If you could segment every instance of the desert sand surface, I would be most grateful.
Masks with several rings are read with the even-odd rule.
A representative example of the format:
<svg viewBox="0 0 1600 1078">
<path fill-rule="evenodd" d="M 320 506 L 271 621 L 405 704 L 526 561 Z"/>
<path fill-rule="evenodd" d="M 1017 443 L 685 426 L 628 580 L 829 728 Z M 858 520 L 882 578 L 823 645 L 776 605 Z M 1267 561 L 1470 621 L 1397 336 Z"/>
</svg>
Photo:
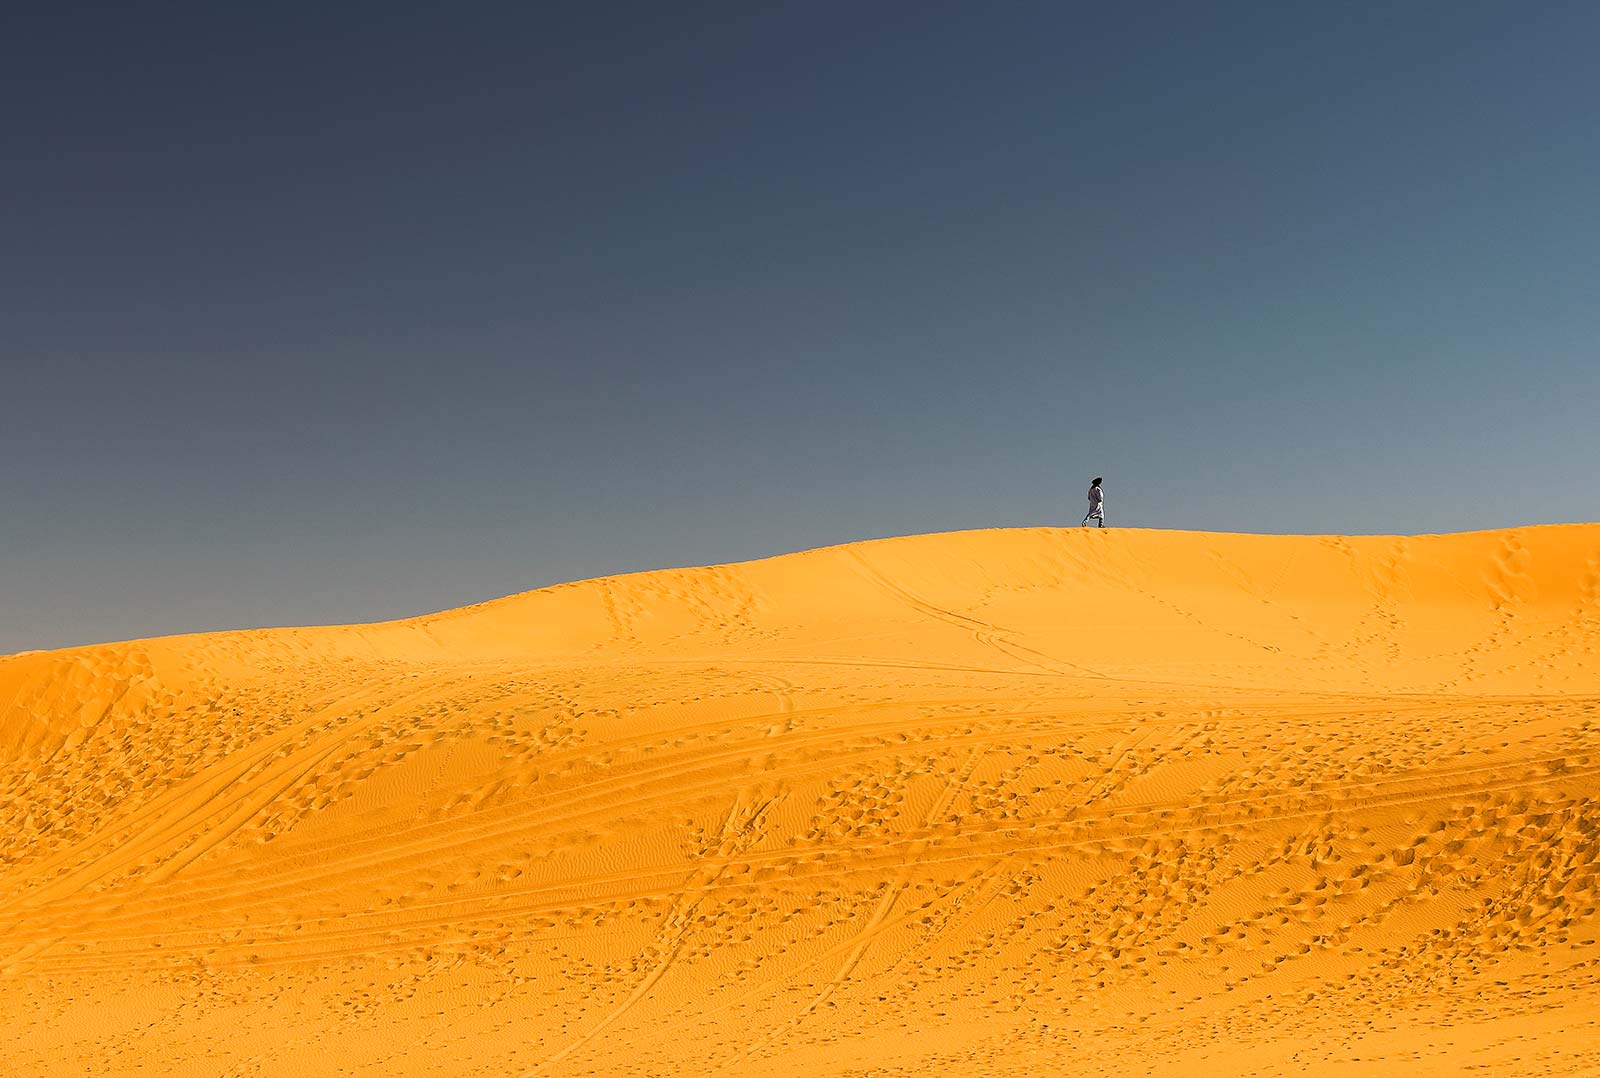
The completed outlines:
<svg viewBox="0 0 1600 1078">
<path fill-rule="evenodd" d="M 868 542 L 743 564 L 594 579 L 392 624 L 215 633 L 0 658 L 0 1070 L 9 1075 L 501 1075 L 1600 1074 L 1600 652 L 1600 524 L 1419 537 L 1254 536 L 1115 529 L 990 530 Z"/>
</svg>

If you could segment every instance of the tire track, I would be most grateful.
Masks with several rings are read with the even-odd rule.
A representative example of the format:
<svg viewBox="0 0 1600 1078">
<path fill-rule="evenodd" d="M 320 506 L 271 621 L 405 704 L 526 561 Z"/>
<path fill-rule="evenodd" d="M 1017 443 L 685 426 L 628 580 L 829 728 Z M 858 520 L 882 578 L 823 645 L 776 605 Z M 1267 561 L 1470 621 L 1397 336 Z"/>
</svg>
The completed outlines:
<svg viewBox="0 0 1600 1078">
<path fill-rule="evenodd" d="M 726 871 L 731 858 L 741 850 L 757 843 L 764 834 L 764 817 L 771 798 L 747 812 L 741 812 L 741 802 L 736 797 L 722 828 L 719 845 L 711 862 L 697 867 L 685 883 L 663 923 L 661 934 L 668 942 L 660 950 L 660 957 L 630 994 L 585 1033 L 548 1057 L 526 1075 L 530 1078 L 587 1045 L 649 995 L 656 984 L 671 968 L 699 923 L 694 915 L 715 884 Z"/>
<path fill-rule="evenodd" d="M 970 634 L 981 644 L 1026 664 L 1040 668 L 1047 673 L 1110 680 L 1107 675 L 1078 664 L 1054 658 L 1027 646 L 1016 643 L 1012 632 L 983 620 L 938 606 L 921 598 L 870 564 L 859 550 L 852 548 L 847 553 L 866 575 L 884 589 L 921 614 L 957 627 Z"/>
<path fill-rule="evenodd" d="M 826 1002 L 849 980 L 868 949 L 881 933 L 885 920 L 909 885 L 911 869 L 927 846 L 922 843 L 910 845 L 896 879 L 886 890 L 837 971 L 816 996 L 806 1004 L 786 1023 L 755 1042 L 733 1060 L 719 1068 L 718 1072 L 745 1061 L 783 1038 Z M 922 828 L 927 830 L 943 817 L 970 779 L 982 757 L 981 749 L 974 748 L 955 779 L 935 801 L 924 818 Z"/>
<path fill-rule="evenodd" d="M 1375 806 L 1419 805 L 1484 793 L 1557 785 L 1555 779 L 1574 781 L 1584 791 L 1584 780 L 1600 775 L 1600 767 L 1476 784 L 1459 784 L 1426 791 L 1403 790 L 1388 794 L 1308 804 L 1285 792 L 1224 803 L 1245 810 L 1291 799 L 1290 811 L 1214 816 L 1218 804 L 1195 806 L 1196 819 L 1116 829 L 1064 839 L 1056 837 L 1063 828 L 1115 821 L 1130 823 L 1139 818 L 1158 818 L 1192 802 L 1180 800 L 1152 803 L 1094 820 L 1050 818 L 1035 819 L 941 836 L 925 821 L 922 832 L 865 847 L 819 848 L 731 856 L 708 889 L 739 893 L 769 886 L 759 879 L 722 880 L 722 873 L 733 867 L 760 868 L 782 863 L 788 879 L 812 881 L 873 874 L 888 869 L 907 870 L 911 864 L 934 865 L 992 861 L 998 856 L 1101 847 L 1107 842 L 1136 840 L 1178 834 L 1204 834 L 1228 827 L 1324 819 Z M 373 926 L 347 923 L 364 916 L 397 931 L 502 919 L 506 916 L 601 908 L 613 904 L 679 896 L 684 878 L 681 864 L 647 870 L 593 875 L 556 884 L 500 892 L 505 897 L 552 896 L 542 901 L 520 905 L 504 905 L 476 914 L 460 911 L 419 919 L 399 919 L 387 911 L 333 918 L 298 919 L 273 925 L 251 925 L 254 931 L 285 931 L 283 945 L 296 947 L 297 955 L 317 957 L 305 945 L 319 939 L 372 935 Z M 472 899 L 452 899 L 409 907 L 407 912 L 454 910 Z M 301 933 L 307 925 L 329 921 L 343 925 L 337 932 Z M 131 943 L 171 938 L 167 933 L 120 938 Z M 950 848 L 998 838 L 1009 841 L 999 848 L 990 841 L 967 850 Z M 639 882 L 644 877 L 663 881 L 656 887 L 616 886 Z M 857 954 L 841 967 L 846 976 L 861 957 Z M 955 794 L 953 785 L 940 804 L 946 807 Z M 120 954 L 109 959 L 122 969 L 126 958 Z M 887 909 L 874 920 L 881 925 Z M 285 959 L 291 964 L 309 958 Z M 413 940 L 395 946 L 415 946 Z M 854 853 L 853 863 L 843 855 Z M 574 901 L 580 892 L 588 898 Z"/>
</svg>

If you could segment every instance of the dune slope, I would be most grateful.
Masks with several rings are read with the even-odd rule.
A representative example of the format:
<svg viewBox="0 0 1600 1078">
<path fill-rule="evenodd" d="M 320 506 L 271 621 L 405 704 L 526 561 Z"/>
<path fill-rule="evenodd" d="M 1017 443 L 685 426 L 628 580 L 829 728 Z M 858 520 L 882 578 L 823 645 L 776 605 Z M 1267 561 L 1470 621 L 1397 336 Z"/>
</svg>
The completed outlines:
<svg viewBox="0 0 1600 1078">
<path fill-rule="evenodd" d="M 961 1075 L 1275 1073 L 1596 1073 L 1600 1066 L 1600 654 L 1600 524 L 1412 538 L 1279 537 L 1123 530 L 1002 530 L 883 540 L 744 564 L 591 580 L 398 623 L 182 636 L 0 658 L 0 1067 L 6 1074 L 363 1075 Z"/>
</svg>

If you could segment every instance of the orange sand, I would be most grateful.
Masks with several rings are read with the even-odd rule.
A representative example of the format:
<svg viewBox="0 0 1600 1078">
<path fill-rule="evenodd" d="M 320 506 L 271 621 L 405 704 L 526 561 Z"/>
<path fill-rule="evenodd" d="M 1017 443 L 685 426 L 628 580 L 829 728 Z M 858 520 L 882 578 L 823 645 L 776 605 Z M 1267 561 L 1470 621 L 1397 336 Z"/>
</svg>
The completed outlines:
<svg viewBox="0 0 1600 1078">
<path fill-rule="evenodd" d="M 1600 709 L 1600 524 L 1417 538 L 1272 537 L 1127 530 L 1005 530 L 883 540 L 746 564 L 592 580 L 394 624 L 220 633 L 0 658 L 0 1072 L 9 1075 L 874 1075 L 1596 1073 L 1600 1068 Z"/>
</svg>

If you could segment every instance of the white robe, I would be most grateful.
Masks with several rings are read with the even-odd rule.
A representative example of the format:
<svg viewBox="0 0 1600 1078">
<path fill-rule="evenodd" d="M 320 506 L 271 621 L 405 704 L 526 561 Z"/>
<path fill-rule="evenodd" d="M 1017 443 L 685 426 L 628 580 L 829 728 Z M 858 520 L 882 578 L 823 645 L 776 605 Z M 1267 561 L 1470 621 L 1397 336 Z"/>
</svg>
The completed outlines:
<svg viewBox="0 0 1600 1078">
<path fill-rule="evenodd" d="M 1103 519 L 1103 491 L 1100 487 L 1090 486 L 1088 493 L 1089 508 L 1086 519 Z"/>
</svg>

